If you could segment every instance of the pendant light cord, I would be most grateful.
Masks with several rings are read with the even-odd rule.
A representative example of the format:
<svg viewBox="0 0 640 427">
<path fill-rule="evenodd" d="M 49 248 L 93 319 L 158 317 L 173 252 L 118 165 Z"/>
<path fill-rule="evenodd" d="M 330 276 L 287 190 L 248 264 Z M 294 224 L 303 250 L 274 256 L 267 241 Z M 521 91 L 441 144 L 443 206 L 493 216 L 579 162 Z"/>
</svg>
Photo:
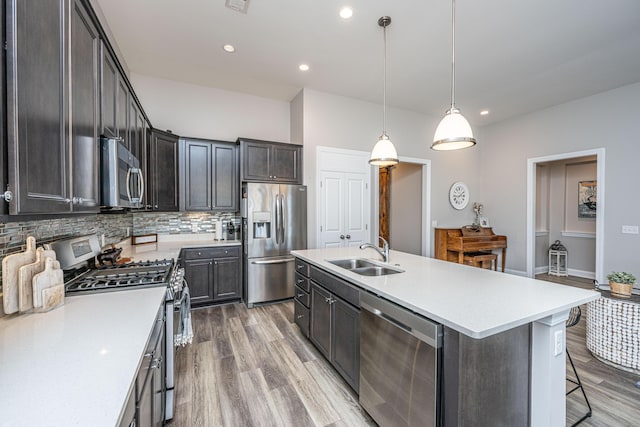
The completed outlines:
<svg viewBox="0 0 640 427">
<path fill-rule="evenodd" d="M 452 63 L 451 68 L 452 74 L 451 72 L 452 77 L 451 86 L 451 109 L 453 110 L 455 107 L 455 0 L 452 0 Z"/>
<path fill-rule="evenodd" d="M 386 28 L 388 24 L 385 23 L 383 27 L 384 52 L 383 57 L 383 115 L 383 135 L 386 135 L 386 77 L 386 51 L 387 47 L 386 34 Z"/>
</svg>

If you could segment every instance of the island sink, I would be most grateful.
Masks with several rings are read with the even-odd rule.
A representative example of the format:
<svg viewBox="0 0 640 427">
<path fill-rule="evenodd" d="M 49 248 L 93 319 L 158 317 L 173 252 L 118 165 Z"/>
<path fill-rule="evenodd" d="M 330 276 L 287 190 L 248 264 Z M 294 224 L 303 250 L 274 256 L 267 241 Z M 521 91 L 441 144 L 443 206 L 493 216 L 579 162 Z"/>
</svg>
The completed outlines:
<svg viewBox="0 0 640 427">
<path fill-rule="evenodd" d="M 328 262 L 337 266 L 353 272 L 360 275 L 367 276 L 380 276 L 399 273 L 403 273 L 403 270 L 387 267 L 364 259 L 356 258 L 350 259 L 328 260 Z"/>
</svg>

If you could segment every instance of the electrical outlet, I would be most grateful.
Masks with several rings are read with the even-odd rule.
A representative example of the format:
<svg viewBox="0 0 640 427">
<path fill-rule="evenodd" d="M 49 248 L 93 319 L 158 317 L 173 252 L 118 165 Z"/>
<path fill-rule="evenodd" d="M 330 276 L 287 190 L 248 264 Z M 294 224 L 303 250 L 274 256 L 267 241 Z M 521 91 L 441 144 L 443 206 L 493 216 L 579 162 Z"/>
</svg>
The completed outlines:
<svg viewBox="0 0 640 427">
<path fill-rule="evenodd" d="M 622 233 L 625 234 L 639 234 L 639 229 L 638 225 L 623 225 L 622 228 Z"/>
<path fill-rule="evenodd" d="M 555 345 L 554 352 L 554 356 L 557 356 L 563 353 L 563 331 L 559 330 L 555 332 L 554 337 Z"/>
</svg>

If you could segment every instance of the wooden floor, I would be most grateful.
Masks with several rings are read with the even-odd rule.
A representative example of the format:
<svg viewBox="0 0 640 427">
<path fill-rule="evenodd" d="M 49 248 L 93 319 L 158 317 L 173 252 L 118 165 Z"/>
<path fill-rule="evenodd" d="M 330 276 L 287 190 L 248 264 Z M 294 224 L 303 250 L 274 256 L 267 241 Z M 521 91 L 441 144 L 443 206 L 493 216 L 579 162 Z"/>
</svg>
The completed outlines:
<svg viewBox="0 0 640 427">
<path fill-rule="evenodd" d="M 580 426 L 612 427 L 617 426 L 640 426 L 640 388 L 635 387 L 635 383 L 640 381 L 640 376 L 610 366 L 594 358 L 586 347 L 586 305 L 582 305 L 582 318 L 576 326 L 567 329 L 567 346 L 583 384 L 593 410 L 592 418 L 587 418 Z M 567 397 L 567 425 L 571 425 L 588 411 L 581 392 L 577 390 Z M 535 278 L 587 289 L 593 289 L 592 280 L 574 277 L 559 277 L 542 274 Z M 573 378 L 573 373 L 567 360 L 567 376 Z"/>
<path fill-rule="evenodd" d="M 174 419 L 169 425 L 185 427 L 208 426 L 362 426 L 375 425 L 370 418 L 359 406 L 357 396 L 301 333 L 293 321 L 293 302 L 248 308 L 241 304 L 218 306 L 192 311 L 194 335 L 193 344 L 177 350 L 176 407 Z"/>
<path fill-rule="evenodd" d="M 195 334 L 193 344 L 177 350 L 176 407 L 174 420 L 168 425 L 181 427 L 210 426 L 356 426 L 376 425 L 358 405 L 357 396 L 300 332 L 293 322 L 293 302 L 246 309 L 242 303 L 194 310 L 192 316 Z M 593 358 L 585 346 L 585 322 L 583 318 L 577 326 L 568 329 L 567 344 L 586 389 L 593 409 L 593 415 L 580 426 L 640 426 L 640 390 L 634 386 L 640 377 L 611 367 Z M 571 424 L 587 411 L 582 397 L 577 390 L 567 398 L 567 426 Z M 591 282 L 564 278 L 565 284 L 591 288 Z"/>
</svg>

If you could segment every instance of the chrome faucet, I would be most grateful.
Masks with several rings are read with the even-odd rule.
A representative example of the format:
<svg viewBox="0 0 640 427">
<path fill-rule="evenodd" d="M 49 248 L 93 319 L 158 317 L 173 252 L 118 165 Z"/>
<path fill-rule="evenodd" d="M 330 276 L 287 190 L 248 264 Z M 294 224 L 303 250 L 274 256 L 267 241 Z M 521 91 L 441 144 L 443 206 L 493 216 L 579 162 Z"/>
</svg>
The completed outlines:
<svg viewBox="0 0 640 427">
<path fill-rule="evenodd" d="M 383 258 L 384 263 L 388 263 L 389 261 L 389 245 L 387 241 L 381 236 L 378 236 L 379 239 L 382 240 L 383 244 L 383 248 L 382 249 L 377 246 L 370 243 L 366 243 L 362 244 L 359 248 L 363 250 L 367 248 L 372 248 L 376 250 Z"/>
</svg>

